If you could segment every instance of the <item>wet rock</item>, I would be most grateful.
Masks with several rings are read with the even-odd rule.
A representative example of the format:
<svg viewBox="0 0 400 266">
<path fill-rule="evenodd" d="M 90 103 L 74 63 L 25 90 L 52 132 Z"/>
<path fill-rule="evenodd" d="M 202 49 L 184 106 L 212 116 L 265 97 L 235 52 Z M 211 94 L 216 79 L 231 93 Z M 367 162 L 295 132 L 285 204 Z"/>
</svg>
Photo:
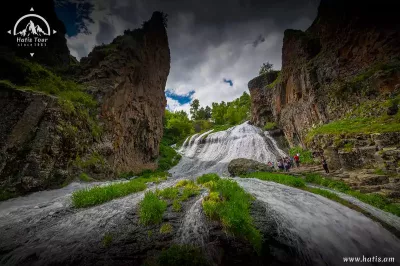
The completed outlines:
<svg viewBox="0 0 400 266">
<path fill-rule="evenodd" d="M 265 164 L 254 160 L 249 159 L 239 158 L 240 159 L 235 159 L 230 162 L 228 166 L 228 170 L 231 176 L 235 176 L 244 175 L 249 173 L 261 171 L 266 172 L 270 172 L 274 171 L 272 168 Z"/>
</svg>

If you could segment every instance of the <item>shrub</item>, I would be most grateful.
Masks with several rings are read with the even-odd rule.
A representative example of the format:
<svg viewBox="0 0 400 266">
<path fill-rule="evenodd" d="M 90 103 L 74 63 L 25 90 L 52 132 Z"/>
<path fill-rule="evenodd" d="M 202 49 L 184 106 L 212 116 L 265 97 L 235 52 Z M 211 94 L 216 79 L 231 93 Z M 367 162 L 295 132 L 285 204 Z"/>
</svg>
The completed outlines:
<svg viewBox="0 0 400 266">
<path fill-rule="evenodd" d="M 167 207 L 167 203 L 164 201 L 160 200 L 154 192 L 148 191 L 150 192 L 146 192 L 144 199 L 141 202 L 139 206 L 139 218 L 141 223 L 145 225 L 147 225 L 161 223 L 163 214 Z"/>
<path fill-rule="evenodd" d="M 177 164 L 178 164 L 181 158 L 181 155 L 177 153 L 174 149 L 162 142 L 160 145 L 158 165 L 158 170 L 161 171 L 165 171 L 171 168 Z"/>
</svg>

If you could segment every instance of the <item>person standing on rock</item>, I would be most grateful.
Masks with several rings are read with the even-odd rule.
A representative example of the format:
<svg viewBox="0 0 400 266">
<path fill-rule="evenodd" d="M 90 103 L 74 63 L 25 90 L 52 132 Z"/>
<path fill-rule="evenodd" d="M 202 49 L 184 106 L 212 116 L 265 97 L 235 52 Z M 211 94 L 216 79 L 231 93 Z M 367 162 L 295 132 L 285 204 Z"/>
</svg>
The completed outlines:
<svg viewBox="0 0 400 266">
<path fill-rule="evenodd" d="M 324 157 L 322 157 L 322 165 L 326 173 L 329 173 L 329 171 L 327 163 Z"/>
<path fill-rule="evenodd" d="M 297 154 L 293 157 L 297 167 L 301 166 L 298 164 L 300 163 L 299 158 L 299 154 Z"/>
</svg>

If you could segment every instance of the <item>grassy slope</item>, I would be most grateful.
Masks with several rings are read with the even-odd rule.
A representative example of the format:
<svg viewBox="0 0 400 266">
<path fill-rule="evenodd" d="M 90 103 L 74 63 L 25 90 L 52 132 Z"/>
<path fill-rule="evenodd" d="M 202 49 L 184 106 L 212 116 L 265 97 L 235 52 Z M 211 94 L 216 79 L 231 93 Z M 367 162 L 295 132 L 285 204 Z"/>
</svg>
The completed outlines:
<svg viewBox="0 0 400 266">
<path fill-rule="evenodd" d="M 366 134 L 375 133 L 396 132 L 400 131 L 400 112 L 394 115 L 390 116 L 386 113 L 388 107 L 399 104 L 400 100 L 400 95 L 395 96 L 390 99 L 382 100 L 369 100 L 359 105 L 343 118 L 314 128 L 309 131 L 306 137 L 307 142 L 311 141 L 316 135 L 321 134 L 337 135 L 346 134 L 350 135 L 360 133 Z"/>
</svg>

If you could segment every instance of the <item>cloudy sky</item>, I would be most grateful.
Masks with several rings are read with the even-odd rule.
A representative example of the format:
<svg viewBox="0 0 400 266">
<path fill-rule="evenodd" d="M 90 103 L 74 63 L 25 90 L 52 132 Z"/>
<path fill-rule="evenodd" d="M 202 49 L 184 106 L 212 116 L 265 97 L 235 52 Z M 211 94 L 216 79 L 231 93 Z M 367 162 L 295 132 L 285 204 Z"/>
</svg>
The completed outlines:
<svg viewBox="0 0 400 266">
<path fill-rule="evenodd" d="M 230 101 L 241 95 L 247 88 L 248 81 L 257 75 L 262 62 L 270 61 L 276 69 L 280 69 L 283 32 L 288 28 L 305 30 L 309 27 L 316 16 L 319 0 L 155 0 L 56 0 L 56 12 L 67 28 L 67 42 L 72 55 L 79 59 L 89 53 L 96 44 L 109 43 L 126 29 L 139 28 L 143 21 L 150 19 L 152 11 L 162 11 L 168 14 L 168 34 L 171 53 L 171 69 L 166 88 L 168 108 L 172 110 L 188 110 L 190 102 L 197 98 L 202 106 L 209 105 L 213 102 Z"/>
</svg>

